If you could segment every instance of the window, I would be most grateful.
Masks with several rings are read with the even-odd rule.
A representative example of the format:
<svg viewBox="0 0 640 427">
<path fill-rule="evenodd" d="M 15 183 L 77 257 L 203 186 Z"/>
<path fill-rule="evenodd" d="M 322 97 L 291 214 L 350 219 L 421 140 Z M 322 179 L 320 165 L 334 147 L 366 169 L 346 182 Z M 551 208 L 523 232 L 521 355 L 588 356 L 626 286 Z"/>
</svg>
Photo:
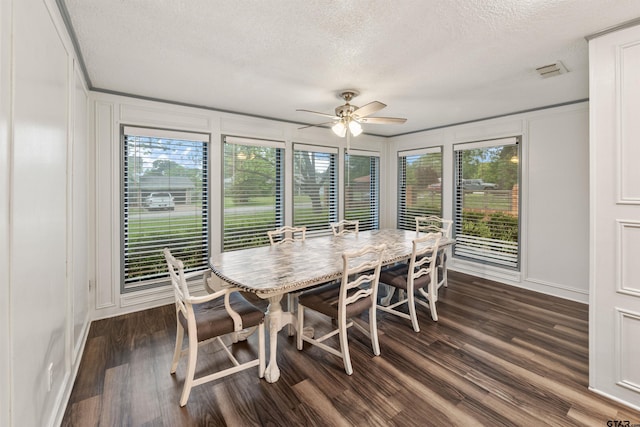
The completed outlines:
<svg viewBox="0 0 640 427">
<path fill-rule="evenodd" d="M 496 140 L 459 144 L 454 145 L 456 181 L 455 204 L 455 237 L 454 256 L 471 259 L 485 263 L 515 269 L 519 269 L 519 208 L 520 204 L 519 189 L 519 146 L 517 137 Z"/>
<path fill-rule="evenodd" d="M 398 165 L 398 181 L 399 185 L 398 194 L 398 216 L 397 220 L 398 228 L 408 230 L 415 230 L 415 216 L 433 215 L 442 216 L 442 147 L 434 147 L 425 149 L 399 152 Z"/>
<path fill-rule="evenodd" d="M 122 286 L 123 292 L 165 284 L 168 276 L 166 264 L 162 251 L 163 247 L 169 247 L 174 255 L 185 263 L 186 272 L 207 268 L 209 254 L 208 189 L 208 135 L 185 132 L 138 128 L 125 126 L 123 130 L 122 171 L 122 192 L 123 196 L 122 211 Z"/>
<path fill-rule="evenodd" d="M 294 192 L 293 215 L 293 225 L 298 226 L 306 226 L 309 233 L 327 234 L 331 232 L 330 223 L 337 221 L 337 189 L 336 164 L 337 150 L 328 147 L 308 146 L 295 143 L 293 156 L 294 166 L 293 188 Z"/>
<path fill-rule="evenodd" d="M 379 154 L 355 150 L 351 150 L 349 154 L 345 155 L 345 205 L 344 218 L 350 220 L 359 220 L 359 230 L 370 230 L 379 228 Z"/>
<path fill-rule="evenodd" d="M 224 184 L 223 241 L 223 252 L 254 246 L 269 245 L 267 232 L 283 225 L 283 171 L 284 143 L 271 141 L 225 136 L 224 141 Z"/>
</svg>

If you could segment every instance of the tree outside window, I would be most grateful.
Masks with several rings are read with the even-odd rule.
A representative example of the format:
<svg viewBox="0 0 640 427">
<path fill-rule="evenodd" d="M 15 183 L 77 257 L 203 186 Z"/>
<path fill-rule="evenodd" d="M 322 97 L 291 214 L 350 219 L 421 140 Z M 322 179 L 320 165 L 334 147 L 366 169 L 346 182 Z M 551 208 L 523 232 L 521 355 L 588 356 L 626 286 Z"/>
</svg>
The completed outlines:
<svg viewBox="0 0 640 427">
<path fill-rule="evenodd" d="M 227 251 L 269 244 L 267 232 L 283 225 L 283 177 L 282 161 L 284 154 L 284 144 L 278 142 L 226 136 L 224 147 L 224 198 L 223 251 Z"/>
</svg>

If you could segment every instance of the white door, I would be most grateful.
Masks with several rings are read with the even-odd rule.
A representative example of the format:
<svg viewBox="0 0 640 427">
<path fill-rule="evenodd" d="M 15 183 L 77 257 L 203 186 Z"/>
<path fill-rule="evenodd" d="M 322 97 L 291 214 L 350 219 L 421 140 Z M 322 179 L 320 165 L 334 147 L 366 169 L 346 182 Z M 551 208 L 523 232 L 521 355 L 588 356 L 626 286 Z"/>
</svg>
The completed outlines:
<svg viewBox="0 0 640 427">
<path fill-rule="evenodd" d="M 589 41 L 590 73 L 590 273 L 590 387 L 595 391 L 640 408 L 640 25 L 599 36 Z"/>
</svg>

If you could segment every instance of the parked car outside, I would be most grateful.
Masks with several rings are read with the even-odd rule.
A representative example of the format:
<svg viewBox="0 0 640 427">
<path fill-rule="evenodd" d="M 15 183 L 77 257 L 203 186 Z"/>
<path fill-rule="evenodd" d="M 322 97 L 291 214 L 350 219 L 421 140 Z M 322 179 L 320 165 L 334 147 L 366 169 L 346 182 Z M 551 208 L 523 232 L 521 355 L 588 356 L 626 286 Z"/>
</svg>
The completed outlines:
<svg viewBox="0 0 640 427">
<path fill-rule="evenodd" d="M 483 179 L 463 179 L 462 183 L 463 185 L 463 189 L 472 191 L 483 190 L 494 190 L 498 188 L 498 184 L 483 182 Z"/>
<path fill-rule="evenodd" d="M 170 193 L 166 192 L 156 192 L 151 194 L 145 198 L 145 205 L 148 210 L 174 210 L 175 208 L 174 198 Z"/>
</svg>

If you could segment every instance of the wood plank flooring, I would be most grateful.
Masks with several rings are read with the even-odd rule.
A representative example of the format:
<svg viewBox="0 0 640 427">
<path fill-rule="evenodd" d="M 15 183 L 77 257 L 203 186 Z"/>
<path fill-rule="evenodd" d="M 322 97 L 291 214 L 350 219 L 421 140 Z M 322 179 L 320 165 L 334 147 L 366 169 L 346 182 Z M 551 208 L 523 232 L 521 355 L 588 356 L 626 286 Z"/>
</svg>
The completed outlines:
<svg viewBox="0 0 640 427">
<path fill-rule="evenodd" d="M 408 321 L 382 312 L 378 313 L 381 356 L 374 357 L 368 340 L 357 330 L 350 331 L 350 345 L 354 374 L 346 376 L 341 360 L 307 344 L 303 351 L 296 350 L 294 338 L 280 332 L 278 361 L 282 374 L 279 382 L 271 384 L 257 378 L 257 368 L 193 388 L 187 407 L 180 408 L 178 402 L 184 378 L 185 362 L 181 361 L 175 376 L 169 374 L 175 334 L 175 314 L 173 305 L 94 322 L 91 327 L 77 378 L 64 417 L 62 426 L 406 426 L 421 425 L 440 426 L 507 425 L 606 426 L 608 420 L 629 420 L 631 424 L 640 424 L 640 413 L 588 391 L 588 306 L 456 273 L 450 273 L 448 288 L 441 289 L 438 305 L 439 322 L 433 322 L 426 308 L 418 307 L 421 332 L 414 333 Z M 199 374 L 224 359 L 215 343 L 201 349 L 198 365 Z M 234 354 L 241 360 L 254 356 L 258 337 L 252 336 L 248 341 L 234 346 Z M 318 315 L 309 322 L 321 333 L 328 321 Z"/>
</svg>

